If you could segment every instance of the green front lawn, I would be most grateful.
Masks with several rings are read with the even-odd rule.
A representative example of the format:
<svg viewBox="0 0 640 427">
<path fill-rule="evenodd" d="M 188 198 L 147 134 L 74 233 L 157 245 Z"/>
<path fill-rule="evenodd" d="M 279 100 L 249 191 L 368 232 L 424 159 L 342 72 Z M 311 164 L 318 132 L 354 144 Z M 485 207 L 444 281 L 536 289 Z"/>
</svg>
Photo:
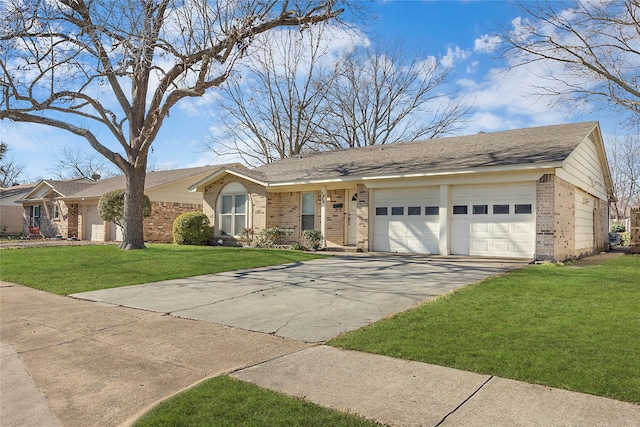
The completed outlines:
<svg viewBox="0 0 640 427">
<path fill-rule="evenodd" d="M 342 426 L 346 427 L 357 426 L 381 426 L 379 424 L 351 415 L 324 408 L 309 402 L 297 399 L 228 377 L 223 376 L 208 380 L 193 388 L 164 401 L 136 422 L 135 427 L 226 426 L 281 426 L 285 427 L 294 426 Z"/>
<path fill-rule="evenodd" d="M 640 257 L 627 255 L 598 264 L 584 267 L 545 265 L 532 266 L 470 286 L 403 313 L 332 340 L 328 343 L 334 346 L 446 366 L 640 403 Z"/>
<path fill-rule="evenodd" d="M 124 251 L 113 245 L 72 246 L 37 248 L 7 249 L 0 250 L 0 280 L 16 283 L 57 294 L 64 295 L 82 292 L 213 273 L 317 259 L 324 256 L 299 251 L 199 246 L 185 246 L 165 244 L 151 244 L 144 250 Z"/>
</svg>

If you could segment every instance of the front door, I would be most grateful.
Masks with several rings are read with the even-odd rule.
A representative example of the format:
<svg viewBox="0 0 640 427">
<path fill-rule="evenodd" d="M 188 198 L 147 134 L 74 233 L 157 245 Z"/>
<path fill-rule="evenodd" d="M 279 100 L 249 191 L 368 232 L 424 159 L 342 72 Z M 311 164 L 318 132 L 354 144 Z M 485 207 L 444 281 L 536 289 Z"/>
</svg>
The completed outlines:
<svg viewBox="0 0 640 427">
<path fill-rule="evenodd" d="M 347 232 L 348 236 L 347 243 L 349 245 L 356 245 L 357 215 L 357 194 L 356 190 L 347 190 L 348 211 L 347 220 L 348 223 L 347 228 Z"/>
</svg>

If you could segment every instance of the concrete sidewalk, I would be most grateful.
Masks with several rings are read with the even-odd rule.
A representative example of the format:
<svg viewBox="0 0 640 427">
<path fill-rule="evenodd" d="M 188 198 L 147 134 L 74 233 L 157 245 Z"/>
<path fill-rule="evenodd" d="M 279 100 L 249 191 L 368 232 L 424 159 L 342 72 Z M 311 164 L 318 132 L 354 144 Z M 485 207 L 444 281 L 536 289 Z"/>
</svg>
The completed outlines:
<svg viewBox="0 0 640 427">
<path fill-rule="evenodd" d="M 56 426 L 116 426 L 134 419 L 154 404 L 202 380 L 276 358 L 309 347 L 304 343 L 259 333 L 244 331 L 210 323 L 188 320 L 145 311 L 75 300 L 0 281 L 0 333 L 2 344 L 0 423 L 1 427 Z M 24 402 L 32 402 L 42 416 L 34 417 L 31 409 L 25 409 Z M 49 410 L 43 406 L 43 398 L 48 404 Z M 15 388 L 8 388 L 9 384 L 20 385 Z"/>
<path fill-rule="evenodd" d="M 232 376 L 263 387 L 308 400 L 320 405 L 355 414 L 391 426 L 625 426 L 640 426 L 640 406 L 614 400 L 449 368 L 358 352 L 342 350 L 326 346 L 318 346 L 235 372 Z"/>
</svg>

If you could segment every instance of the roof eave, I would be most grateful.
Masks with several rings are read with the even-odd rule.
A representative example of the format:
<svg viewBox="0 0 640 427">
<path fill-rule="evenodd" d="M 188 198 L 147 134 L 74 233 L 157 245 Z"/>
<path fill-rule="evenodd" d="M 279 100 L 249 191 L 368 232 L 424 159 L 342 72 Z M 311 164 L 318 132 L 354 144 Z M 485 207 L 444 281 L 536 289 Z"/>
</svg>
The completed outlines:
<svg viewBox="0 0 640 427">
<path fill-rule="evenodd" d="M 265 187 L 269 187 L 270 183 L 259 180 L 255 178 L 251 177 L 236 170 L 231 169 L 227 168 L 222 168 L 211 174 L 203 178 L 188 188 L 189 192 L 203 192 L 204 188 L 210 184 L 214 182 L 224 175 L 229 174 L 242 178 L 260 185 Z"/>
<path fill-rule="evenodd" d="M 365 181 L 397 179 L 402 179 L 423 178 L 453 175 L 457 175 L 481 173 L 544 170 L 552 170 L 562 166 L 562 161 L 555 162 L 528 164 L 530 163 L 474 168 L 438 170 L 437 171 L 412 173 L 377 175 L 341 177 L 334 178 L 299 180 L 273 182 L 268 185 L 273 188 L 296 185 L 318 185 L 342 182 Z"/>
</svg>

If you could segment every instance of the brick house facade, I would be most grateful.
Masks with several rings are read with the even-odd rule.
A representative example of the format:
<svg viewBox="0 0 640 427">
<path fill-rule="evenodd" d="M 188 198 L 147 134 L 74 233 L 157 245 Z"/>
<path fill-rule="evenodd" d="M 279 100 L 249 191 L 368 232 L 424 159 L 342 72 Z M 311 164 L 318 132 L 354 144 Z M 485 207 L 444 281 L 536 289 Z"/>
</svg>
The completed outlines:
<svg viewBox="0 0 640 427">
<path fill-rule="evenodd" d="M 283 160 L 252 169 L 222 168 L 192 185 L 190 189 L 202 193 L 204 211 L 212 223 L 212 238 L 227 241 L 238 240 L 227 224 L 234 223 L 237 231 L 249 226 L 255 234 L 267 226 L 294 230 L 285 243 L 300 242 L 303 224 L 321 231 L 325 239 L 324 246 L 351 246 L 360 251 L 407 252 L 548 259 L 561 260 L 599 251 L 606 247 L 608 204 L 612 197 L 612 185 L 598 122 L 588 122 L 395 144 L 382 147 L 367 147 L 314 154 Z M 247 202 L 231 208 L 230 200 Z M 314 207 L 310 208 L 309 193 L 313 193 Z M 311 211 L 315 215 L 311 224 L 309 215 Z"/>
<path fill-rule="evenodd" d="M 106 222 L 98 216 L 98 202 L 103 193 L 125 187 L 124 177 L 120 176 L 98 181 L 80 179 L 56 181 L 46 180 L 39 182 L 32 191 L 25 195 L 21 201 L 23 208 L 23 234 L 28 235 L 28 227 L 37 221 L 42 235 L 47 238 L 75 239 L 98 241 L 120 241 L 122 232 L 114 224 Z M 144 190 L 152 202 L 151 216 L 143 220 L 145 242 L 173 242 L 173 222 L 180 214 L 191 211 L 202 211 L 202 195 L 189 192 L 188 187 L 190 183 L 208 174 L 215 166 L 202 167 L 154 172 L 148 172 Z"/>
</svg>

